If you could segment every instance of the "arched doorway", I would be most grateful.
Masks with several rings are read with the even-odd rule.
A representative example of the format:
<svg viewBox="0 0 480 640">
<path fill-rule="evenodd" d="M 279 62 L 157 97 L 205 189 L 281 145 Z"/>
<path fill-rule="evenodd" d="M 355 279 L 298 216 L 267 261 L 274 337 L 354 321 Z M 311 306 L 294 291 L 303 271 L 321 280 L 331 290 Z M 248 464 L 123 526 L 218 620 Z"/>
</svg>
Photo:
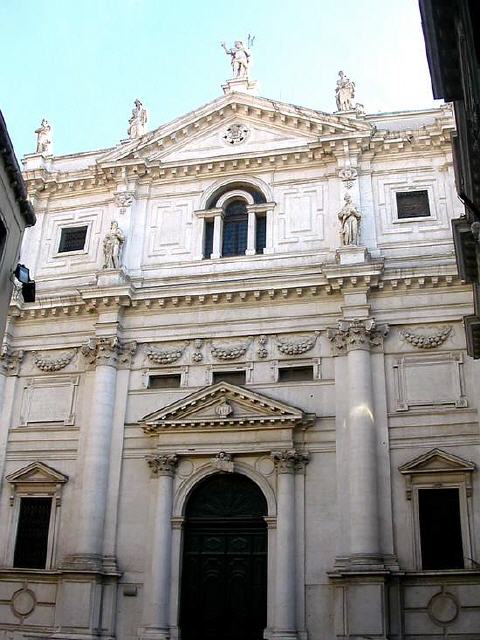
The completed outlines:
<svg viewBox="0 0 480 640">
<path fill-rule="evenodd" d="M 180 622 L 182 640 L 262 640 L 267 618 L 267 528 L 264 518 L 267 514 L 267 505 L 265 497 L 257 485 L 245 475 L 233 474 L 215 474 L 202 481 L 192 492 L 186 506 L 181 595 Z"/>
</svg>

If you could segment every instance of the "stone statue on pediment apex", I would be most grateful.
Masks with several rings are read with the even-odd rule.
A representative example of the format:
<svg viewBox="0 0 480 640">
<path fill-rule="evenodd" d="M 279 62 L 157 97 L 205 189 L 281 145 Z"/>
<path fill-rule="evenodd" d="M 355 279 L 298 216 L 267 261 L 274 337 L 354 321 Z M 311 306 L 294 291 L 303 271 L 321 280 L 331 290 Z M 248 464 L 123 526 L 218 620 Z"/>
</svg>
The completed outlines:
<svg viewBox="0 0 480 640">
<path fill-rule="evenodd" d="M 253 45 L 254 38 L 249 35 L 248 38 L 248 47 L 245 46 L 242 41 L 235 41 L 233 48 L 227 49 L 225 42 L 222 42 L 221 45 L 225 51 L 231 58 L 231 63 L 233 74 L 233 78 L 248 78 L 249 68 L 251 61 L 251 53 L 249 47 Z"/>
<path fill-rule="evenodd" d="M 52 149 L 52 127 L 44 117 L 41 122 L 40 126 L 35 131 L 37 138 L 36 153 L 46 154 L 47 155 L 51 153 Z"/>
<path fill-rule="evenodd" d="M 139 99 L 136 99 L 134 103 L 134 107 L 132 110 L 132 114 L 129 121 L 128 135 L 130 139 L 136 139 L 140 137 L 144 134 L 146 129 L 146 125 L 148 121 L 148 112 Z"/>
<path fill-rule="evenodd" d="M 103 242 L 103 248 L 104 258 L 103 269 L 119 269 L 120 267 L 121 252 L 125 237 L 123 233 L 120 229 L 116 221 L 112 221 L 110 231 L 105 236 Z"/>
<path fill-rule="evenodd" d="M 337 107 L 337 111 L 348 111 L 355 108 L 354 102 L 353 102 L 355 94 L 355 83 L 350 80 L 344 73 L 343 71 L 339 71 L 339 78 L 337 81 L 335 94 Z"/>
<path fill-rule="evenodd" d="M 355 206 L 352 202 L 352 196 L 347 192 L 344 197 L 345 204 L 338 214 L 339 221 L 341 226 L 340 233 L 343 246 L 358 246 L 359 240 L 359 236 L 361 215 Z"/>
</svg>

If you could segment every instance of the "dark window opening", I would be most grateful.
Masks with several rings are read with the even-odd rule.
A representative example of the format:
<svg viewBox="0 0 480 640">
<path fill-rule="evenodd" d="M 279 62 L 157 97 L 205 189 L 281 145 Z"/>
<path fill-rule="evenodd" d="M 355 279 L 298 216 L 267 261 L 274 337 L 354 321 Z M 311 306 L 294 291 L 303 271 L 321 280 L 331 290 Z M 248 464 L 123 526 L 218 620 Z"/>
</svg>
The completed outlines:
<svg viewBox="0 0 480 640">
<path fill-rule="evenodd" d="M 67 252 L 76 251 L 84 249 L 88 226 L 82 226 L 80 227 L 68 227 L 62 228 L 59 248 L 57 252 Z"/>
<path fill-rule="evenodd" d="M 237 385 L 245 385 L 246 381 L 246 374 L 245 370 L 241 370 L 237 371 L 214 371 L 212 378 L 212 383 L 215 384 L 219 382 L 226 382 Z"/>
<path fill-rule="evenodd" d="M 292 382 L 309 381 L 313 381 L 313 366 L 300 366 L 296 367 L 289 367 L 279 368 L 278 373 L 278 382 Z"/>
<path fill-rule="evenodd" d="M 179 388 L 181 384 L 181 374 L 162 374 L 158 375 L 149 375 L 148 388 L 155 389 L 160 389 Z"/>
<path fill-rule="evenodd" d="M 209 198 L 205 208 L 208 209 L 214 208 L 220 197 L 226 193 L 235 190 L 241 190 L 249 193 L 252 197 L 255 204 L 262 204 L 266 202 L 266 199 L 263 193 L 258 189 L 247 183 L 239 182 L 232 182 L 219 189 Z"/>
<path fill-rule="evenodd" d="M 266 216 L 257 216 L 256 221 L 256 236 L 255 247 L 257 253 L 263 253 L 266 246 Z"/>
<path fill-rule="evenodd" d="M 404 219 L 430 216 L 428 193 L 425 189 L 420 191 L 400 192 L 396 192 L 397 210 L 398 219 Z"/>
<path fill-rule="evenodd" d="M 2 219 L 0 217 L 0 263 L 2 261 L 7 235 L 7 230 L 5 225 Z"/>
<path fill-rule="evenodd" d="M 425 570 L 460 569 L 464 567 L 459 498 L 459 489 L 418 489 L 422 567 Z"/>
<path fill-rule="evenodd" d="M 49 527 L 52 502 L 52 498 L 21 498 L 14 557 L 14 567 L 25 568 L 44 569 L 46 565 L 48 542 Z"/>
<path fill-rule="evenodd" d="M 204 252 L 203 254 L 205 259 L 210 259 L 213 252 L 214 223 L 214 220 L 205 220 L 204 237 Z"/>
<path fill-rule="evenodd" d="M 223 240 L 222 255 L 226 257 L 240 255 L 244 255 L 247 248 L 248 220 L 248 215 L 245 202 L 240 200 L 234 200 L 226 206 L 223 229 Z"/>
</svg>

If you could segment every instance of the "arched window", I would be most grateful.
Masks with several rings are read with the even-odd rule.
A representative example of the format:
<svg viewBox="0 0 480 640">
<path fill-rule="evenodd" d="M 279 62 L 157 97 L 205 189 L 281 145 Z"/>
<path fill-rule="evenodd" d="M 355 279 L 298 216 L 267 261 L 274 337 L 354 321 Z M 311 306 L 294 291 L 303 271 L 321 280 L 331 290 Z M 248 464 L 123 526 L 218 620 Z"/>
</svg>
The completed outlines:
<svg viewBox="0 0 480 640">
<path fill-rule="evenodd" d="M 223 228 L 223 237 L 222 256 L 226 257 L 229 256 L 244 255 L 247 249 L 248 219 L 247 205 L 244 200 L 237 199 L 230 202 L 225 208 Z"/>
</svg>

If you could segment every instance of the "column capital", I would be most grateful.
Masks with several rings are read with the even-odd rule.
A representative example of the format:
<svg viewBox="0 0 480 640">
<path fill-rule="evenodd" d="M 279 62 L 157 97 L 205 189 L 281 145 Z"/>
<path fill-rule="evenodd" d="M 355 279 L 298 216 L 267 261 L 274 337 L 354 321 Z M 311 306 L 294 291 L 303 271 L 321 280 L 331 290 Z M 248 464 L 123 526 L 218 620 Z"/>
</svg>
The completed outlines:
<svg viewBox="0 0 480 640">
<path fill-rule="evenodd" d="M 388 333 L 389 329 L 388 325 L 377 326 L 374 317 L 360 320 L 339 320 L 337 328 L 331 328 L 327 330 L 327 336 L 332 344 L 333 355 L 337 356 L 346 354 L 350 351 L 358 349 L 369 350 L 375 348 L 382 348 L 384 339 Z"/>
<path fill-rule="evenodd" d="M 81 347 L 81 352 L 88 363 L 96 366 L 100 365 L 116 367 L 129 366 L 131 357 L 135 352 L 137 347 L 137 343 L 133 341 L 124 343 L 119 340 L 117 336 L 110 336 L 108 337 L 102 337 L 90 338 L 87 343 Z"/>
<path fill-rule="evenodd" d="M 151 454 L 146 456 L 146 461 L 151 470 L 152 478 L 155 478 L 159 476 L 168 476 L 173 477 L 178 461 L 178 456 L 175 454 Z"/>
<path fill-rule="evenodd" d="M 0 351 L 0 374 L 9 375 L 17 375 L 19 370 L 20 365 L 24 357 L 24 350 L 12 350 L 7 343 L 3 341 Z"/>
<path fill-rule="evenodd" d="M 309 460 L 309 454 L 306 452 L 300 452 L 295 449 L 287 449 L 289 450 L 272 451 L 271 456 L 278 472 L 279 473 L 295 473 L 295 471 L 304 471 L 305 467 Z"/>
</svg>

